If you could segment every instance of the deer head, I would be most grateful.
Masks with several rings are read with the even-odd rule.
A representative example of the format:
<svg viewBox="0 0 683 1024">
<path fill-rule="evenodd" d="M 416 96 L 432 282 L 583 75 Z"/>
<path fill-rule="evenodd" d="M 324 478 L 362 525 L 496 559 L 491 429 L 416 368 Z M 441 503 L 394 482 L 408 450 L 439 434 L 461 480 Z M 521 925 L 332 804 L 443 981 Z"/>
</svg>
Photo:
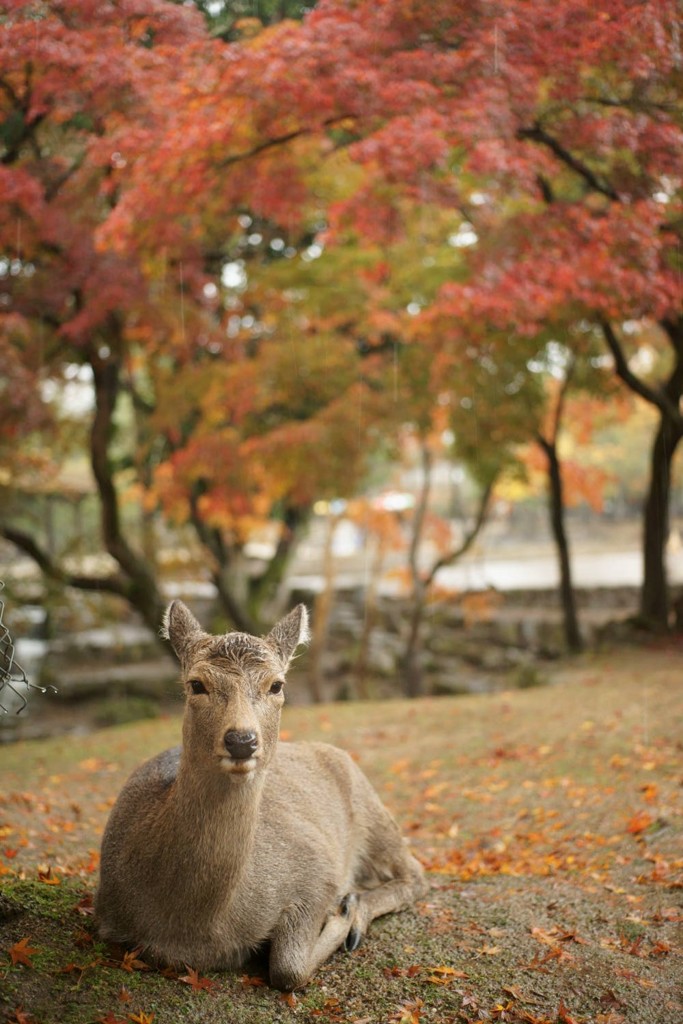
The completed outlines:
<svg viewBox="0 0 683 1024">
<path fill-rule="evenodd" d="M 299 605 L 279 622 L 265 638 L 258 638 L 238 631 L 215 637 L 205 633 L 198 621 L 181 601 L 174 601 L 166 611 L 162 632 L 170 641 L 180 661 L 185 695 L 185 708 L 183 724 L 183 757 L 199 768 L 228 775 L 235 782 L 258 777 L 272 758 L 278 738 L 281 711 L 284 700 L 285 673 L 297 647 L 308 639 L 308 614 L 304 605 Z"/>
</svg>

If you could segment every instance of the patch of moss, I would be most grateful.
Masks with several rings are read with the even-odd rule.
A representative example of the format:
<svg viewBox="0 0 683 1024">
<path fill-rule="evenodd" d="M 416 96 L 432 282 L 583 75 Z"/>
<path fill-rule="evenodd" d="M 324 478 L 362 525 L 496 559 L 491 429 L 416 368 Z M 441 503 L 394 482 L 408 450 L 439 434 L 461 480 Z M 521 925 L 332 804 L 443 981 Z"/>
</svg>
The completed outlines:
<svg viewBox="0 0 683 1024">
<path fill-rule="evenodd" d="M 66 915 L 74 911 L 78 903 L 89 892 L 80 881 L 62 878 L 58 884 L 49 884 L 37 880 L 19 879 L 10 879 L 4 882 L 0 896 L 0 921 L 24 913 L 31 913 L 52 919 L 63 921 Z"/>
</svg>

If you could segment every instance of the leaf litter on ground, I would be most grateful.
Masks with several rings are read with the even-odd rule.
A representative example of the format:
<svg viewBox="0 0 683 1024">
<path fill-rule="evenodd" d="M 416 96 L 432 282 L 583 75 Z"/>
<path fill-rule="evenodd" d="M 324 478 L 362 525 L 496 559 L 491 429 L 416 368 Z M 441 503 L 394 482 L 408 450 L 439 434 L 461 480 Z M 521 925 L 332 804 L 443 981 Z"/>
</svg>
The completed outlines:
<svg viewBox="0 0 683 1024">
<path fill-rule="evenodd" d="M 620 1024 L 669 1024 L 681 1011 L 678 989 L 683 858 L 680 851 L 680 709 L 678 652 L 663 649 L 584 659 L 558 669 L 552 687 L 484 696 L 286 709 L 285 730 L 292 739 L 323 739 L 349 748 L 390 806 L 430 875 L 430 893 L 414 910 L 376 922 L 359 951 L 333 957 L 305 991 L 286 1001 L 267 987 L 262 965 L 204 978 L 189 964 L 184 974 L 151 970 L 138 950 L 111 951 L 98 945 L 90 923 L 101 833 L 108 813 L 127 774 L 144 756 L 178 742 L 179 721 L 175 718 L 110 729 L 79 739 L 78 750 L 67 738 L 20 744 L 0 750 L 3 790 L 0 801 L 0 947 L 5 965 L 0 971 L 10 991 L 0 1004 L 6 1020 L 28 1015 L 39 1024 L 52 1024 L 50 1004 L 69 1006 L 69 1024 L 85 1024 L 108 1015 L 128 1022 L 154 1014 L 170 1024 L 191 1019 L 200 1000 L 203 1023 L 223 1020 L 228 1005 L 234 1024 L 263 1024 L 289 1016 L 330 1022 L 449 1021 L 505 1020 L 530 1024 Z M 130 1003 L 120 1003 L 121 968 L 135 981 Z M 87 965 L 77 950 L 90 947 Z"/>
</svg>

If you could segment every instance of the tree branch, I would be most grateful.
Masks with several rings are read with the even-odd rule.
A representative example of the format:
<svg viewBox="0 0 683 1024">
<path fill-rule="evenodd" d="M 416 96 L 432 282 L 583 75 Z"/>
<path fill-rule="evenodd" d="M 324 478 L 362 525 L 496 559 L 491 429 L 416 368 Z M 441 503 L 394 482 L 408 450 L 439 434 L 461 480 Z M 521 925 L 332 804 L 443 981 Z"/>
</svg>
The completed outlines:
<svg viewBox="0 0 683 1024">
<path fill-rule="evenodd" d="M 602 182 L 594 172 L 581 160 L 564 147 L 561 142 L 551 135 L 537 123 L 533 127 L 519 129 L 516 136 L 520 139 L 538 142 L 547 148 L 562 162 L 582 178 L 588 184 L 590 188 L 613 201 L 619 201 L 619 194 L 607 184 Z"/>
<path fill-rule="evenodd" d="M 348 114 L 343 114 L 327 120 L 313 127 L 300 127 L 280 136 L 265 140 L 253 146 L 252 148 L 225 158 L 218 166 L 222 169 L 244 160 L 248 160 L 269 150 L 285 145 L 297 138 L 311 134 L 316 131 L 332 127 L 336 124 L 349 119 L 353 119 L 354 115 Z"/>
<path fill-rule="evenodd" d="M 664 390 L 652 387 L 642 380 L 631 370 L 620 342 L 614 330 L 609 322 L 605 320 L 599 320 L 608 347 L 614 359 L 616 373 L 631 390 L 650 404 L 659 409 L 663 416 L 675 423 L 682 423 L 681 416 L 678 407 Z"/>
<path fill-rule="evenodd" d="M 128 600 L 129 594 L 129 588 L 125 579 L 119 575 L 112 575 L 105 577 L 88 576 L 69 572 L 54 562 L 47 553 L 37 543 L 33 537 L 24 531 L 10 526 L 2 526 L 0 530 L 1 535 L 31 558 L 38 566 L 45 576 L 62 584 L 82 590 L 111 593 Z"/>
<path fill-rule="evenodd" d="M 497 477 L 494 477 L 485 487 L 480 496 L 476 516 L 474 521 L 461 544 L 438 560 L 433 566 L 426 580 L 426 586 L 431 584 L 439 570 L 451 564 L 466 553 L 474 542 L 486 521 L 490 501 Z"/>
<path fill-rule="evenodd" d="M 433 576 L 433 572 L 427 581 L 421 580 L 418 563 L 418 552 L 421 539 L 424 521 L 427 510 L 431 485 L 432 456 L 427 443 L 423 441 L 421 448 L 421 452 L 423 476 L 423 481 L 414 517 L 408 560 L 411 576 L 416 587 L 426 586 Z"/>
</svg>

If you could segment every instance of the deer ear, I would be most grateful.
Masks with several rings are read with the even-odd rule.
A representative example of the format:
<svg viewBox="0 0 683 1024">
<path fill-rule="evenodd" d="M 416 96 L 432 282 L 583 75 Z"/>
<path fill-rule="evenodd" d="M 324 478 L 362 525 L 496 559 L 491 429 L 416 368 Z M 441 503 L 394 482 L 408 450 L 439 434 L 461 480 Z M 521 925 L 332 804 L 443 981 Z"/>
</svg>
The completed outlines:
<svg viewBox="0 0 683 1024">
<path fill-rule="evenodd" d="M 165 613 L 160 631 L 162 637 L 169 640 L 176 654 L 182 659 L 189 642 L 198 638 L 203 632 L 201 625 L 181 600 L 175 600 L 168 607 Z"/>
<path fill-rule="evenodd" d="M 299 644 L 308 642 L 310 636 L 308 621 L 308 612 L 304 604 L 299 604 L 286 616 L 276 624 L 265 639 L 266 643 L 273 647 L 287 665 Z"/>
</svg>

